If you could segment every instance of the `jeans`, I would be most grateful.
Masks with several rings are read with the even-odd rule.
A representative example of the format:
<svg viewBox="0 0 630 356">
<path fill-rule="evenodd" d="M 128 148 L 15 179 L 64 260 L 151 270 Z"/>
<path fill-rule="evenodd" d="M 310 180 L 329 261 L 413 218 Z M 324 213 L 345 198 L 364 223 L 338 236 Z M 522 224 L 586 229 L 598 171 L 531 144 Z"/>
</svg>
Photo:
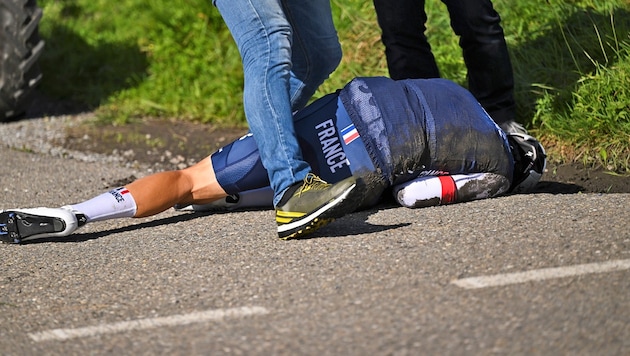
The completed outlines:
<svg viewBox="0 0 630 356">
<path fill-rule="evenodd" d="M 231 33 L 240 52 L 244 71 L 244 106 L 246 118 L 258 146 L 262 162 L 268 173 L 271 186 L 274 191 L 274 206 L 278 203 L 289 186 L 304 179 L 311 170 L 310 166 L 303 158 L 298 142 L 293 122 L 293 112 L 304 107 L 317 89 L 337 67 L 341 59 L 341 48 L 333 21 L 329 0 L 213 0 Z"/>
<path fill-rule="evenodd" d="M 448 8 L 453 30 L 460 38 L 459 42 L 468 71 L 468 88 L 495 121 L 500 124 L 515 119 L 514 81 L 511 63 L 499 15 L 494 9 L 490 0 L 441 0 Z M 386 54 L 390 76 L 394 79 L 419 78 L 434 78 L 440 75 L 431 47 L 425 35 L 427 16 L 424 9 L 425 0 L 373 0 L 379 24 L 382 30 L 382 40 L 386 48 Z"/>
</svg>

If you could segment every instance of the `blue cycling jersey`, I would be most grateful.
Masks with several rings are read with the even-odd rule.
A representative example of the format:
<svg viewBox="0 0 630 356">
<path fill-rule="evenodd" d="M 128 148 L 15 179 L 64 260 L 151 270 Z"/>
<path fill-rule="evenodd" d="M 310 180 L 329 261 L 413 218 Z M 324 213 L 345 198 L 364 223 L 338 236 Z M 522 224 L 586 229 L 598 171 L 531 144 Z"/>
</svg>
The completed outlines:
<svg viewBox="0 0 630 356">
<path fill-rule="evenodd" d="M 366 185 L 366 197 L 377 199 L 385 188 L 426 175 L 464 174 L 485 172 L 500 174 L 512 180 L 513 159 L 505 135 L 491 119 L 470 93 L 455 83 L 442 79 L 421 79 L 397 81 L 382 77 L 370 78 L 356 78 L 339 91 L 325 96 L 295 114 L 294 119 L 298 139 L 304 158 L 311 166 L 314 172 L 328 182 L 334 183 L 352 175 L 362 178 Z M 211 157 L 218 182 L 228 194 L 269 186 L 268 177 L 260 161 L 254 136 L 249 134 L 214 153 Z"/>
<path fill-rule="evenodd" d="M 453 82 L 443 79 L 435 79 L 394 81 L 387 78 L 377 77 L 373 78 L 357 78 L 348 84 L 339 94 L 343 104 L 362 136 L 370 138 L 364 141 L 376 167 L 382 170 L 383 177 L 391 186 L 424 175 L 464 174 L 485 172 L 500 174 L 512 179 L 513 160 L 506 136 L 469 92 Z"/>
</svg>

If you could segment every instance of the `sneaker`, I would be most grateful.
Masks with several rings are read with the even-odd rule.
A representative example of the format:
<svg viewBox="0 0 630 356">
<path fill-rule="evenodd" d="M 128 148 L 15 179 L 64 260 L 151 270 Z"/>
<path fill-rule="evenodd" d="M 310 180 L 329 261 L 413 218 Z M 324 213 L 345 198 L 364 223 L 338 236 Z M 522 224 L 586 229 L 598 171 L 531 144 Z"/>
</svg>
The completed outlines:
<svg viewBox="0 0 630 356">
<path fill-rule="evenodd" d="M 499 124 L 500 127 L 506 134 L 513 133 L 528 134 L 527 130 L 520 124 L 512 120 Z"/>
<path fill-rule="evenodd" d="M 356 178 L 350 177 L 334 184 L 329 184 L 310 172 L 300 185 L 295 185 L 288 190 L 276 210 L 276 220 L 278 228 L 278 235 L 282 239 L 300 238 L 313 232 L 319 228 L 326 225 L 340 217 L 355 210 L 361 202 L 361 198 Z"/>
<path fill-rule="evenodd" d="M 0 210 L 0 241 L 7 243 L 20 243 L 27 240 L 46 237 L 60 237 L 69 235 L 79 227 L 84 225 L 87 221 L 85 215 L 63 208 L 41 208 L 6 210 Z"/>
</svg>

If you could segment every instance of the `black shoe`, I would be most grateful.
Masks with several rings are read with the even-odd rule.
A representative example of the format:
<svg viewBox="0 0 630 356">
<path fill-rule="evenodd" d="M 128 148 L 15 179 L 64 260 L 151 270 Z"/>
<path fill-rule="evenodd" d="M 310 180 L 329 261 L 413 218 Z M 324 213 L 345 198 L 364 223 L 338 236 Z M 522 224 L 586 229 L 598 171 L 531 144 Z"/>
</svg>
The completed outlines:
<svg viewBox="0 0 630 356">
<path fill-rule="evenodd" d="M 302 183 L 295 189 L 291 189 L 284 195 L 291 194 L 284 197 L 276 209 L 276 220 L 278 228 L 278 235 L 282 239 L 300 238 L 315 231 L 319 228 L 328 224 L 338 218 L 354 211 L 362 201 L 361 191 L 358 187 L 356 178 L 352 177 L 347 178 L 335 184 L 329 184 L 310 172 Z"/>
</svg>

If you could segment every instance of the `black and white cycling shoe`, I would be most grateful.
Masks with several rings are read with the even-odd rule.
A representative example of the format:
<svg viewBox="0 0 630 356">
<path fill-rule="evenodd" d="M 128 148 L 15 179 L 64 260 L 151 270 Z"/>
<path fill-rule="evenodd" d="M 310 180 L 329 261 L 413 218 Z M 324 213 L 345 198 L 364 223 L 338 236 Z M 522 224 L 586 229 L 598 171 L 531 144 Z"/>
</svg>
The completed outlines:
<svg viewBox="0 0 630 356">
<path fill-rule="evenodd" d="M 67 236 L 74 232 L 77 228 L 84 225 L 87 222 L 86 215 L 63 208 L 47 208 L 41 207 L 37 208 L 6 210 L 0 210 L 0 241 L 6 243 L 17 243 L 38 238 Z"/>
</svg>

